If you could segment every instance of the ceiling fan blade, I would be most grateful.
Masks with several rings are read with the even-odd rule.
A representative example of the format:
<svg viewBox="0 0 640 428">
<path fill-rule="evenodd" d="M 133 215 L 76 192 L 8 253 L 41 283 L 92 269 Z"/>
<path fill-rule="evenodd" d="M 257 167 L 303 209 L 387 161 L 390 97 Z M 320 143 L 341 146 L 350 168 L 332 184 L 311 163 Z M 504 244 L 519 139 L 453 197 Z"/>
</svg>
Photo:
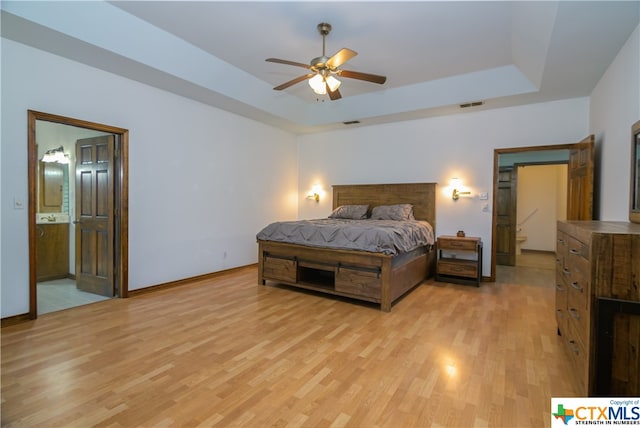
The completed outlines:
<svg viewBox="0 0 640 428">
<path fill-rule="evenodd" d="M 303 81 L 312 77 L 316 74 L 312 73 L 311 73 L 309 74 L 303 75 L 284 83 L 278 86 L 273 88 L 275 90 L 282 90 L 287 88 L 293 85 Z"/>
<path fill-rule="evenodd" d="M 340 66 L 345 63 L 349 60 L 357 55 L 357 52 L 347 48 L 343 48 L 335 54 L 328 60 L 327 59 L 326 65 L 332 70 Z"/>
<path fill-rule="evenodd" d="M 365 73 L 353 71 L 345 70 L 337 70 L 337 74 L 343 77 L 350 78 L 367 81 L 373 83 L 384 84 L 386 81 L 386 76 L 383 76 Z"/>
<path fill-rule="evenodd" d="M 340 99 L 342 97 L 338 89 L 332 92 L 330 89 L 328 84 L 326 84 L 326 87 L 327 93 L 332 101 Z"/>
<path fill-rule="evenodd" d="M 268 58 L 264 61 L 270 62 L 283 64 L 297 66 L 309 69 L 312 67 L 310 65 L 292 61 L 275 58 Z"/>
</svg>

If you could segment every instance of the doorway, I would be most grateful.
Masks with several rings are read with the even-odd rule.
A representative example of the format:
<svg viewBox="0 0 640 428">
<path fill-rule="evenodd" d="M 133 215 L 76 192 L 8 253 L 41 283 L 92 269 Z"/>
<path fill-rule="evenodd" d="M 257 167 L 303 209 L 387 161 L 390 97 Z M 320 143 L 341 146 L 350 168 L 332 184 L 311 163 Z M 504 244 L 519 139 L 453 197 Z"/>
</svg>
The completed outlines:
<svg viewBox="0 0 640 428">
<path fill-rule="evenodd" d="M 566 220 L 567 200 L 567 159 L 564 163 L 532 164 L 520 164 L 516 165 L 517 178 L 516 227 L 515 266 L 555 269 L 556 233 L 556 222 Z"/>
<path fill-rule="evenodd" d="M 566 218 L 570 220 L 590 220 L 593 216 L 594 143 L 594 136 L 592 135 L 577 143 L 560 145 L 499 149 L 494 150 L 494 182 L 492 228 L 491 281 L 496 281 L 496 264 L 515 266 L 518 228 L 517 203 L 518 165 L 535 165 L 567 164 L 566 197 Z M 555 223 L 549 227 L 555 229 Z"/>
<path fill-rule="evenodd" d="M 82 280 L 86 282 L 85 267 L 92 267 L 87 256 L 95 254 L 95 250 L 108 254 L 97 264 L 98 270 L 107 270 L 110 274 L 106 278 L 113 290 L 107 297 L 127 297 L 128 291 L 128 131 L 122 128 L 28 110 L 29 247 L 30 273 L 30 304 L 29 315 L 32 320 L 38 317 L 38 283 L 43 279 L 56 279 L 58 283 L 50 282 L 66 292 L 76 294 L 75 280 L 78 271 L 83 272 Z M 92 163 L 85 153 L 105 153 L 104 149 L 86 150 L 86 140 L 110 140 L 110 163 L 101 158 L 97 163 L 109 166 L 108 175 L 97 173 L 98 181 L 84 181 L 93 194 L 107 190 L 112 203 L 107 206 L 99 200 L 89 203 L 79 200 L 79 206 L 75 204 L 77 194 L 82 195 L 81 181 L 74 180 L 75 176 L 85 177 L 82 168 L 69 167 L 67 163 L 71 153 L 75 153 L 74 160 L 86 170 Z M 95 217 L 86 217 L 85 207 L 98 207 L 108 214 L 112 226 L 108 233 L 88 233 L 89 225 L 96 224 Z M 68 142 L 48 151 L 66 157 L 52 169 L 42 162 L 44 145 L 51 144 L 57 137 Z M 54 186 L 46 187 L 44 170 L 63 171 L 58 175 L 50 173 L 51 178 L 61 178 L 61 184 L 54 180 Z M 81 304 L 99 300 L 105 297 L 86 293 L 77 302 Z M 49 258 L 56 260 L 57 265 L 53 271 L 47 263 Z M 42 239 L 50 231 L 59 235 L 50 234 L 51 242 Z M 55 251 L 45 251 L 49 243 L 55 247 Z M 99 178 L 109 176 L 109 181 Z M 42 131 L 54 129 L 53 133 Z M 105 276 L 99 271 L 96 276 Z"/>
</svg>

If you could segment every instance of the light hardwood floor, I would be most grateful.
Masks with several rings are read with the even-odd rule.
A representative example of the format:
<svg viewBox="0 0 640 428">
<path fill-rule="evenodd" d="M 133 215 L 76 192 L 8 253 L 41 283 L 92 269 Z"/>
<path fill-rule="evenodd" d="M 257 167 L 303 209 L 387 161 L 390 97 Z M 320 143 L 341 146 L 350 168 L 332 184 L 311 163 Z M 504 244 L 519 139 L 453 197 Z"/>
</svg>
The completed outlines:
<svg viewBox="0 0 640 428">
<path fill-rule="evenodd" d="M 518 278 L 516 282 L 483 283 L 480 288 L 427 281 L 397 303 L 388 314 L 376 307 L 274 286 L 257 286 L 257 268 L 248 267 L 205 281 L 125 299 L 115 299 L 44 315 L 35 321 L 2 328 L 1 399 L 2 426 L 25 427 L 239 426 L 256 427 L 482 427 L 550 427 L 550 397 L 576 396 L 571 380 L 565 375 L 569 368 L 554 321 L 553 270 L 533 268 L 531 284 L 525 282 L 527 268 L 499 267 L 498 278 Z M 538 280 L 543 273 L 551 282 Z"/>
</svg>

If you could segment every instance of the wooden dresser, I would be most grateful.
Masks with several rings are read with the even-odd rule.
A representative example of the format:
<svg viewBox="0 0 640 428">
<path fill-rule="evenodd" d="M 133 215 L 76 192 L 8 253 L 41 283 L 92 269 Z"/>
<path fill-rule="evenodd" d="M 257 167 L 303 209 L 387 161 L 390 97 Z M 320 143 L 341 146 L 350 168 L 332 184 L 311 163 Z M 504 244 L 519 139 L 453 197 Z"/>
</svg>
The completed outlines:
<svg viewBox="0 0 640 428">
<path fill-rule="evenodd" d="M 564 339 L 580 396 L 640 396 L 640 310 L 636 312 L 640 305 L 640 224 L 621 222 L 587 221 L 557 222 L 556 316 L 558 333 Z M 617 307 L 632 308 L 612 315 L 612 321 L 605 325 L 601 316 L 605 312 L 601 308 L 612 303 Z"/>
</svg>

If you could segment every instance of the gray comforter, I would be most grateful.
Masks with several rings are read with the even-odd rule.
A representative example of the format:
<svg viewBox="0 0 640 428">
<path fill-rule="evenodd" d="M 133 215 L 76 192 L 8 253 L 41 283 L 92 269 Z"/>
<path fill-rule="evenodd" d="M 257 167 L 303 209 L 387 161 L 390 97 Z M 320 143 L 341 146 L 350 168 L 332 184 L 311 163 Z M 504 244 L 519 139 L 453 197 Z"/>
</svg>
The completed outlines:
<svg viewBox="0 0 640 428">
<path fill-rule="evenodd" d="M 434 243 L 434 234 L 431 226 L 427 221 L 363 220 L 330 219 L 323 219 L 276 222 L 269 225 L 257 234 L 257 240 L 285 242 L 310 246 L 339 249 L 358 250 L 394 255 L 410 251 L 416 248 Z"/>
</svg>

